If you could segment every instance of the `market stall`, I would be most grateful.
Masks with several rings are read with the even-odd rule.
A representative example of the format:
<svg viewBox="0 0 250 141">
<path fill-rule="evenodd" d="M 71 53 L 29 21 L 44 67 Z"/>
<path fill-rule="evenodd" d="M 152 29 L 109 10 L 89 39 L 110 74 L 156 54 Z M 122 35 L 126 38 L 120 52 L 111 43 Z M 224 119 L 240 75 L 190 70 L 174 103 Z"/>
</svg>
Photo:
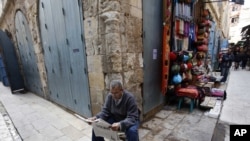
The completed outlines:
<svg viewBox="0 0 250 141">
<path fill-rule="evenodd" d="M 212 18 L 209 10 L 203 7 L 205 6 L 197 5 L 196 1 L 177 0 L 173 5 L 173 16 L 170 53 L 169 52 L 170 66 L 168 88 L 168 92 L 170 96 L 173 95 L 175 96 L 178 102 L 178 109 L 181 109 L 184 101 L 189 101 L 190 109 L 190 113 L 197 104 L 200 107 L 211 108 L 215 107 L 217 99 L 224 99 L 225 94 L 223 90 L 216 88 L 214 84 L 220 81 L 221 76 L 214 72 L 211 66 L 211 58 L 208 54 L 208 46 L 210 34 L 210 30 L 212 26 Z M 194 12 L 199 11 L 199 14 Z"/>
</svg>

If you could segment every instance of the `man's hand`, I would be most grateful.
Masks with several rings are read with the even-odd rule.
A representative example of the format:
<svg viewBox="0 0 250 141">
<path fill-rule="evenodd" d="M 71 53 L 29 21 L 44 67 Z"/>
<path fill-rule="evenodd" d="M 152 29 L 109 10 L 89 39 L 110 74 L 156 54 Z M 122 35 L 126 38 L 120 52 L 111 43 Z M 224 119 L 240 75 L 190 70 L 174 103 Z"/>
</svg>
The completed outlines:
<svg viewBox="0 0 250 141">
<path fill-rule="evenodd" d="M 119 131 L 120 129 L 120 123 L 118 121 L 117 123 L 113 123 L 110 128 L 114 131 Z"/>
<path fill-rule="evenodd" d="M 93 121 L 97 119 L 95 116 L 93 117 L 87 118 L 92 121 Z"/>
<path fill-rule="evenodd" d="M 87 118 L 86 122 L 87 120 L 88 124 L 92 124 L 92 122 L 93 122 L 98 118 L 94 117 L 89 117 L 91 118 Z"/>
</svg>

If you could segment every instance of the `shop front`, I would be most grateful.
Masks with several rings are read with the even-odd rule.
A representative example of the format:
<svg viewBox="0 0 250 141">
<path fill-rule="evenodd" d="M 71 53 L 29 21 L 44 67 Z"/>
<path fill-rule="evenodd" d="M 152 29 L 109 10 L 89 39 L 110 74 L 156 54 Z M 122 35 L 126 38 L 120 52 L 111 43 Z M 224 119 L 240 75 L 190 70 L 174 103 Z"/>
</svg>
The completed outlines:
<svg viewBox="0 0 250 141">
<path fill-rule="evenodd" d="M 218 98 L 220 103 L 224 98 L 225 100 L 226 93 L 224 89 L 220 89 L 217 84 L 221 82 L 222 76 L 220 76 L 220 72 L 214 72 L 216 71 L 212 68 L 217 65 L 217 58 L 219 45 L 220 35 L 215 29 L 216 23 L 213 19 L 211 12 L 205 5 L 202 1 L 175 1 L 172 5 L 173 9 L 172 11 L 171 26 L 170 47 L 169 60 L 170 58 L 169 74 L 168 89 L 166 93 L 167 98 L 169 103 L 173 99 L 177 101 L 177 106 L 180 110 L 184 102 L 188 101 L 190 108 L 191 113 L 196 104 L 200 107 L 211 108 L 215 108 Z"/>
</svg>

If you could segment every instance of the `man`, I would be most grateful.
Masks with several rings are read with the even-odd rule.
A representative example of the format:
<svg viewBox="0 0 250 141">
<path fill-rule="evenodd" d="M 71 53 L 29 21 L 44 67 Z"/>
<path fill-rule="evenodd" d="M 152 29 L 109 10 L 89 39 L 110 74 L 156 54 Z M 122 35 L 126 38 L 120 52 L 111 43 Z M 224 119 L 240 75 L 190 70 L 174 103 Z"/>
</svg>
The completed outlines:
<svg viewBox="0 0 250 141">
<path fill-rule="evenodd" d="M 236 47 L 233 53 L 234 55 L 234 69 L 237 70 L 238 69 L 240 65 L 239 65 L 241 61 L 242 57 L 242 56 L 240 52 L 240 47 Z"/>
<path fill-rule="evenodd" d="M 231 51 L 231 49 L 228 49 L 227 53 L 223 54 L 221 60 L 221 76 L 223 76 L 223 79 L 222 77 L 221 82 L 225 83 L 227 81 L 227 77 L 231 66 L 234 59 L 234 57 Z"/>
<path fill-rule="evenodd" d="M 102 109 L 100 113 L 99 113 L 95 116 L 91 118 L 88 119 L 93 120 L 95 120 L 99 118 L 103 119 L 111 124 L 111 129 L 115 131 L 121 131 L 125 132 L 127 140 L 130 141 L 138 141 L 139 139 L 138 133 L 139 121 L 139 113 L 135 98 L 132 94 L 124 90 L 121 82 L 117 80 L 113 80 L 110 84 L 110 92 L 107 96 L 105 100 L 105 102 Z M 92 133 L 92 141 L 104 141 L 104 137 L 96 137 L 94 131 Z"/>
</svg>

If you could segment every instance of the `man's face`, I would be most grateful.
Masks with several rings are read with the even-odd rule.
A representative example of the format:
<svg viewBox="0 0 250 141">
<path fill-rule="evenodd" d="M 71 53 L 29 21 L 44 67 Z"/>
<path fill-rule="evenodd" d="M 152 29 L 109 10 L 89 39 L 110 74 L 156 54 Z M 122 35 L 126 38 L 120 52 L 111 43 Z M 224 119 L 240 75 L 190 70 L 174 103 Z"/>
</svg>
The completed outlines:
<svg viewBox="0 0 250 141">
<path fill-rule="evenodd" d="M 123 89 L 122 89 L 117 86 L 118 87 L 111 88 L 111 91 L 110 91 L 112 95 L 112 97 L 116 100 L 120 99 L 122 95 Z"/>
</svg>

